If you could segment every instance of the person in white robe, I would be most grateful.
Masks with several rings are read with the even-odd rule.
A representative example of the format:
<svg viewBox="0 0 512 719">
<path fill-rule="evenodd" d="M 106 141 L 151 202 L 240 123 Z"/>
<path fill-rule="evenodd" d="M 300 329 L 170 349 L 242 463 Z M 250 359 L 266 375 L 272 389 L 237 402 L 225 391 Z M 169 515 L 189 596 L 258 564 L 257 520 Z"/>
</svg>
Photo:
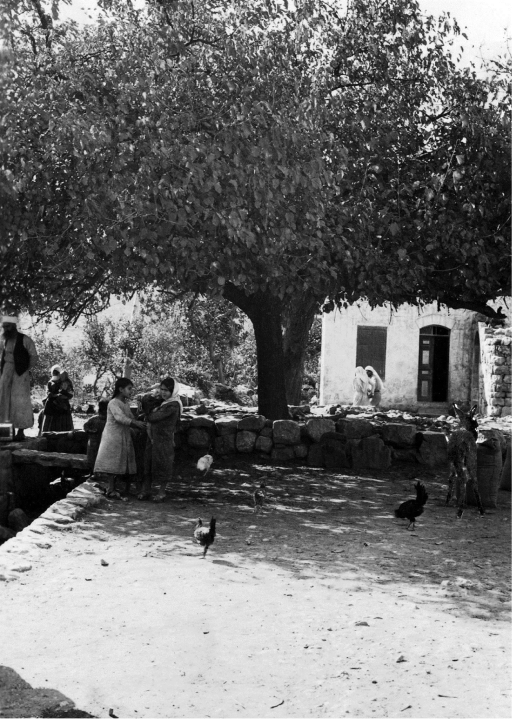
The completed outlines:
<svg viewBox="0 0 512 719">
<path fill-rule="evenodd" d="M 34 420 L 31 397 L 31 380 L 30 371 L 37 362 L 38 358 L 36 347 L 32 339 L 18 330 L 18 317 L 13 315 L 2 315 L 2 338 L 0 342 L 0 422 L 12 423 L 13 427 L 18 430 L 15 439 L 20 440 L 25 439 L 24 430 L 33 426 Z"/>
</svg>

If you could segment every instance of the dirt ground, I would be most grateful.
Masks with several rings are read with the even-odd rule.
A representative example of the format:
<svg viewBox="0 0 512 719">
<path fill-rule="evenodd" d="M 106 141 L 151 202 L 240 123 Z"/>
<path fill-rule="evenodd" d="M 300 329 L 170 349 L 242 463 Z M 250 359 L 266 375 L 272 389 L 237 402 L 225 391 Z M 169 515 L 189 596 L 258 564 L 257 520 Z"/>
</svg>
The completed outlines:
<svg viewBox="0 0 512 719">
<path fill-rule="evenodd" d="M 0 585 L 2 620 L 0 628 L 0 661 L 30 686 L 48 694 L 44 702 L 21 705 L 12 692 L 1 706 L 0 716 L 109 716 L 109 710 L 118 717 L 507 717 L 511 716 L 510 565 L 510 492 L 500 492 L 498 507 L 480 518 L 475 508 L 468 508 L 460 522 L 455 519 L 455 507 L 444 507 L 446 473 L 413 466 L 365 474 L 269 464 L 239 457 L 216 461 L 212 473 L 200 479 L 191 462 L 179 464 L 165 504 L 107 500 L 66 531 L 48 533 L 50 547 L 27 559 L 33 566 L 15 582 Z M 413 494 L 416 477 L 424 481 L 430 497 L 414 531 L 406 531 L 407 522 L 393 518 L 393 508 Z M 218 536 L 205 561 L 191 539 L 196 518 L 208 519 L 216 515 Z M 254 514 L 250 493 L 265 476 L 270 497 L 264 512 Z"/>
</svg>

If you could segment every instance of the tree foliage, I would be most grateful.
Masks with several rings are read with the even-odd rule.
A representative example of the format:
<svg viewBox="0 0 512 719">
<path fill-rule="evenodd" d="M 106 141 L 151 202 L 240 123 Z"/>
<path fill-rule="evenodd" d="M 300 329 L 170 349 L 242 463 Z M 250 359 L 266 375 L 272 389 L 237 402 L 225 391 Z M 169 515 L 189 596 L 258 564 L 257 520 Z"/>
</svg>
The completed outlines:
<svg viewBox="0 0 512 719">
<path fill-rule="evenodd" d="M 155 0 L 138 9 L 130 4 L 103 0 L 109 18 L 92 27 L 50 29 L 37 11 L 30 32 L 21 21 L 8 39 L 13 50 L 3 74 L 6 89 L 1 104 L 3 234 L 2 259 L 8 270 L 0 285 L 0 296 L 36 310 L 57 310 L 71 318 L 97 310 L 112 294 L 150 288 L 161 292 L 162 302 L 189 291 L 230 300 L 251 317 L 256 335 L 261 409 L 271 417 L 286 411 L 283 364 L 291 371 L 305 359 L 293 350 L 307 331 L 302 316 L 312 321 L 315 309 L 328 296 L 327 308 L 366 297 L 371 304 L 436 301 L 493 314 L 486 301 L 510 292 L 508 233 L 510 195 L 506 92 L 493 97 L 493 84 L 456 63 L 458 26 L 447 17 L 424 19 L 415 0 L 354 0 L 344 14 L 319 0 L 287 3 L 178 2 Z M 282 326 L 288 327 L 283 349 Z"/>
</svg>

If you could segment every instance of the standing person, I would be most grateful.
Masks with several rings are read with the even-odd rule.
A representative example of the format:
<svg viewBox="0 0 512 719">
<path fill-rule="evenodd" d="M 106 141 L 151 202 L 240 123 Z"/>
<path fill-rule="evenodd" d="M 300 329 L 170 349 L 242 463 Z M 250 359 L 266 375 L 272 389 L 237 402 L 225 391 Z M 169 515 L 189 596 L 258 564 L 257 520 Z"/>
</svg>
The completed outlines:
<svg viewBox="0 0 512 719">
<path fill-rule="evenodd" d="M 161 400 L 159 405 L 150 409 L 146 416 L 148 424 L 148 437 L 145 450 L 144 473 L 144 481 L 138 499 L 143 500 L 149 499 L 151 495 L 151 487 L 154 483 L 159 484 L 159 492 L 153 501 L 160 502 L 165 499 L 165 484 L 171 479 L 174 461 L 174 433 L 183 409 L 182 403 L 179 397 L 179 384 L 173 377 L 167 377 L 161 381 L 159 389 Z M 141 399 L 141 404 L 144 405 L 145 395 Z"/>
<path fill-rule="evenodd" d="M 107 474 L 109 481 L 107 492 L 107 497 L 121 499 L 122 497 L 116 489 L 116 479 L 136 475 L 136 466 L 135 455 L 130 428 L 146 429 L 145 423 L 134 419 L 128 403 L 133 390 L 133 382 L 127 378 L 118 378 L 115 384 L 113 397 L 108 404 L 107 411 L 107 418 L 94 467 L 94 474 Z"/>
<path fill-rule="evenodd" d="M 367 393 L 371 405 L 377 407 L 380 405 L 381 399 L 381 394 L 384 387 L 382 380 L 378 374 L 372 366 L 366 366 L 365 371 L 369 379 L 368 384 L 368 389 Z"/>
<path fill-rule="evenodd" d="M 18 318 L 12 315 L 2 315 L 3 340 L 0 346 L 1 355 L 0 364 L 0 422 L 12 422 L 13 428 L 17 428 L 16 440 L 25 440 L 24 430 L 34 426 L 34 416 L 32 408 L 30 371 L 36 363 L 38 358 L 35 345 L 31 338 L 17 330 Z"/>
<path fill-rule="evenodd" d="M 47 388 L 48 393 L 43 412 L 43 422 L 41 432 L 50 432 L 69 431 L 73 430 L 73 422 L 70 401 L 74 393 L 74 388 L 66 370 L 61 372 L 57 365 L 52 368 L 52 377 L 48 383 Z"/>
<path fill-rule="evenodd" d="M 368 377 L 363 367 L 359 366 L 356 368 L 353 383 L 354 393 L 353 406 L 363 406 L 368 404 L 368 397 L 367 395 L 369 382 Z"/>
<path fill-rule="evenodd" d="M 104 399 L 100 399 L 98 403 L 98 413 L 90 418 L 84 423 L 83 428 L 88 435 L 87 454 L 87 458 L 90 465 L 93 469 L 97 456 L 102 436 L 107 420 L 107 416 L 108 400 Z"/>
</svg>

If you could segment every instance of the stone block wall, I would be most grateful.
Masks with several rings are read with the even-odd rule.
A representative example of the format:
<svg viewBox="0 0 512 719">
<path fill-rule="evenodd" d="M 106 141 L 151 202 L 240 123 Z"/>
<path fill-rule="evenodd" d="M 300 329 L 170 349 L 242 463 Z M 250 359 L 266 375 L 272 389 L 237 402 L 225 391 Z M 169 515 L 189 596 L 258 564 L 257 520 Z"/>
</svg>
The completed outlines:
<svg viewBox="0 0 512 719">
<path fill-rule="evenodd" d="M 485 398 L 487 405 L 487 414 L 492 417 L 500 417 L 512 414 L 512 379 L 511 358 L 512 328 L 494 328 L 479 322 L 479 330 L 481 349 L 481 358 Z"/>
<path fill-rule="evenodd" d="M 176 449 L 195 458 L 207 452 L 222 456 L 238 453 L 264 455 L 277 462 L 296 461 L 313 467 L 365 469 L 387 469 L 394 462 L 416 462 L 430 466 L 446 462 L 446 438 L 444 432 L 421 432 L 414 424 L 390 423 L 379 423 L 354 417 L 311 417 L 302 423 L 292 420 L 278 420 L 273 422 L 260 415 L 253 414 L 240 417 L 227 415 L 216 419 L 205 416 L 195 416 L 185 413 L 175 436 Z"/>
</svg>

